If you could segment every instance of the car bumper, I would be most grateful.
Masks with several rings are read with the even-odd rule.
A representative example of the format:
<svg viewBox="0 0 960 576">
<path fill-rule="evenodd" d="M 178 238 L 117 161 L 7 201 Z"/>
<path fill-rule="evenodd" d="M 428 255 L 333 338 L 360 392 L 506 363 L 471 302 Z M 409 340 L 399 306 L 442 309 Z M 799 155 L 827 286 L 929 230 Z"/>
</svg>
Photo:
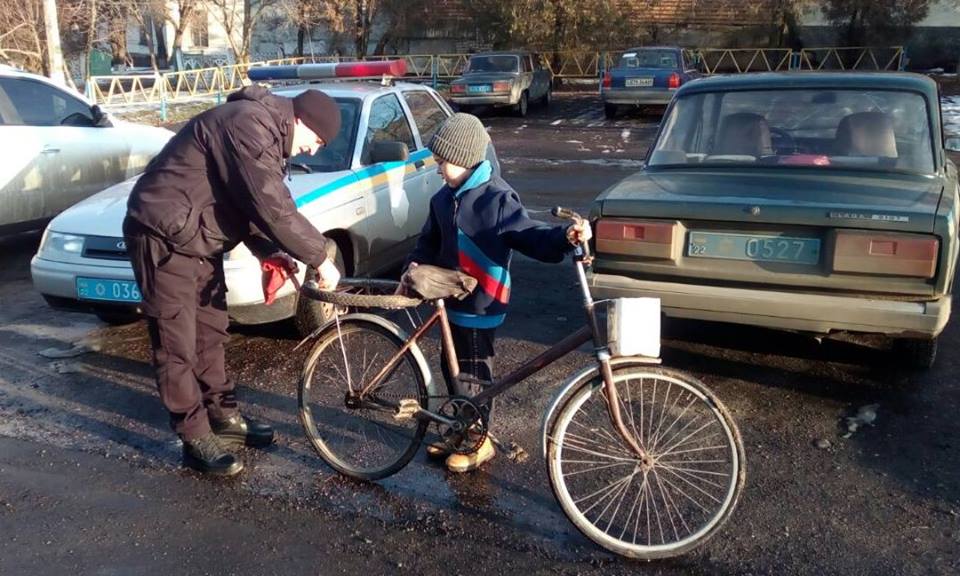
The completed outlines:
<svg viewBox="0 0 960 576">
<path fill-rule="evenodd" d="M 81 310 L 89 310 L 93 308 L 122 308 L 132 310 L 137 308 L 136 304 L 81 300 L 77 298 L 76 277 L 134 281 L 134 274 L 131 266 L 107 266 L 88 263 L 60 262 L 34 257 L 31 262 L 31 273 L 35 289 L 43 295 L 53 307 Z M 278 302 L 269 307 L 264 305 L 263 298 L 261 272 L 258 265 L 247 262 L 225 263 L 225 276 L 227 287 L 227 306 L 232 319 L 241 324 L 254 324 L 279 320 L 291 316 L 295 295 L 292 283 L 288 282 L 278 293 Z"/>
<path fill-rule="evenodd" d="M 669 104 L 674 94 L 675 90 L 651 88 L 643 88 L 639 89 L 612 89 L 604 90 L 602 95 L 603 104 L 618 105 L 665 105 Z"/>
<path fill-rule="evenodd" d="M 455 104 L 463 106 L 479 106 L 483 105 L 494 106 L 506 106 L 515 105 L 518 101 L 510 94 L 504 94 L 502 95 L 464 96 L 451 96 L 450 100 Z"/>
<path fill-rule="evenodd" d="M 626 297 L 655 297 L 660 299 L 663 313 L 673 317 L 744 324 L 777 329 L 803 331 L 823 334 L 840 331 L 885 334 L 895 336 L 928 338 L 939 335 L 949 319 L 951 311 L 950 295 L 923 302 L 911 302 L 827 295 L 806 294 L 768 290 L 755 290 L 653 281 L 639 281 L 629 277 L 595 272 L 589 278 L 592 294 L 599 299 Z"/>
</svg>

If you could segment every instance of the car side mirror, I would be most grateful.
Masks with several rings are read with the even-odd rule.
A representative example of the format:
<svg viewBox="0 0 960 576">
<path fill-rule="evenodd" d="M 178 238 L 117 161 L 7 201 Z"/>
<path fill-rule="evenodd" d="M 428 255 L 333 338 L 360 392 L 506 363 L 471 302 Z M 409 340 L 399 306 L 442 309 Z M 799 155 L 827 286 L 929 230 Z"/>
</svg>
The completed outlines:
<svg viewBox="0 0 960 576">
<path fill-rule="evenodd" d="M 107 114 L 101 109 L 99 105 L 93 105 L 91 108 L 91 112 L 93 120 L 94 127 L 111 127 L 112 125 Z"/>
<path fill-rule="evenodd" d="M 954 152 L 960 152 L 960 136 L 954 136 L 950 137 L 947 137 L 944 142 L 944 148 L 949 151 Z"/>
<path fill-rule="evenodd" d="M 391 162 L 404 162 L 408 160 L 409 156 L 409 150 L 405 143 L 393 141 L 379 141 L 373 143 L 371 150 L 370 159 L 372 163 Z"/>
</svg>

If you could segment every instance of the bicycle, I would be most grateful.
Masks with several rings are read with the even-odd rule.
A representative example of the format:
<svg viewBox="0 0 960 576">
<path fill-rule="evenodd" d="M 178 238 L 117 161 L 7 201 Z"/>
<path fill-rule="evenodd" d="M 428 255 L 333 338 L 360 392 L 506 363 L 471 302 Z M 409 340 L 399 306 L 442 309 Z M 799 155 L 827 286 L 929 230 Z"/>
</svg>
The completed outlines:
<svg viewBox="0 0 960 576">
<path fill-rule="evenodd" d="M 628 557 L 651 560 L 683 554 L 710 539 L 733 512 L 746 479 L 744 449 L 737 426 L 722 403 L 701 382 L 679 371 L 661 367 L 659 358 L 639 357 L 610 358 L 584 271 L 591 261 L 588 244 L 577 245 L 572 258 L 582 292 L 587 325 L 492 383 L 460 375 L 443 298 L 429 302 L 436 309 L 409 337 L 399 325 L 381 316 L 364 313 L 341 314 L 310 337 L 315 342 L 302 370 L 298 394 L 300 419 L 309 440 L 322 459 L 335 470 L 354 479 L 374 481 L 401 470 L 416 454 L 431 423 L 449 451 L 467 453 L 477 450 L 488 434 L 486 409 L 493 398 L 591 340 L 597 362 L 567 380 L 548 407 L 543 421 L 542 444 L 552 491 L 566 516 L 587 538 L 610 551 Z M 337 306 L 404 309 L 424 302 L 407 296 L 351 292 L 392 292 L 397 283 L 384 281 L 347 281 L 345 292 L 320 291 L 315 284 L 303 286 L 305 295 Z M 452 377 L 462 382 L 486 385 L 476 396 L 441 395 L 418 342 L 435 324 L 439 324 Z M 573 221 L 581 217 L 568 209 L 556 208 L 553 215 Z"/>
</svg>

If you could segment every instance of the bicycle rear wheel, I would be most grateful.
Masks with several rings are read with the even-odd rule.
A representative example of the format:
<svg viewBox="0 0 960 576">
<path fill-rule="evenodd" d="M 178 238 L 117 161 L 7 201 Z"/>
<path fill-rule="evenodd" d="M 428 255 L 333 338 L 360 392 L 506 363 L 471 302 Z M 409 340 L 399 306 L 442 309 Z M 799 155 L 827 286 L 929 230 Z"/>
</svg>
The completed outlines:
<svg viewBox="0 0 960 576">
<path fill-rule="evenodd" d="M 586 382 L 568 396 L 549 429 L 546 458 L 551 486 L 565 514 L 584 535 L 601 546 L 620 555 L 648 560 L 680 555 L 706 542 L 720 527 L 734 510 L 745 480 L 744 450 L 739 432 L 727 410 L 702 383 L 682 373 L 661 368 L 632 367 L 614 374 L 625 424 L 650 456 L 642 462 L 628 447 L 612 425 L 601 377 Z"/>
<path fill-rule="evenodd" d="M 412 353 L 407 351 L 399 362 L 374 390 L 359 394 L 401 348 L 404 342 L 396 333 L 377 323 L 364 320 L 346 318 L 331 326 L 320 335 L 303 368 L 299 385 L 299 413 L 306 435 L 322 459 L 334 469 L 348 476 L 363 480 L 376 480 L 391 475 L 405 466 L 415 454 L 425 433 L 427 423 L 417 419 L 396 420 L 392 408 L 376 404 L 379 400 L 395 402 L 410 398 L 418 400 L 426 408 L 428 396 L 423 375 Z"/>
</svg>

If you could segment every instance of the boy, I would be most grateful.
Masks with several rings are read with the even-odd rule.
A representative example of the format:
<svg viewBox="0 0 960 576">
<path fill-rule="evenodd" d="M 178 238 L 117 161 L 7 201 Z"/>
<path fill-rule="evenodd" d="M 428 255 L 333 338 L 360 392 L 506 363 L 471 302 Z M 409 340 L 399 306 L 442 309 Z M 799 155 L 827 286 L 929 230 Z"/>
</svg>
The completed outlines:
<svg viewBox="0 0 960 576">
<path fill-rule="evenodd" d="M 513 249 L 543 262 L 561 262 L 577 243 L 590 238 L 589 225 L 552 226 L 530 219 L 517 194 L 503 179 L 492 173 L 492 165 L 485 158 L 490 139 L 483 125 L 475 116 L 459 113 L 448 118 L 431 139 L 429 146 L 445 184 L 431 200 L 430 213 L 416 247 L 409 257 L 407 269 L 424 264 L 460 270 L 478 279 L 477 289 L 464 300 L 448 299 L 447 305 L 460 371 L 487 382 L 493 379 L 494 340 L 496 328 L 504 321 L 510 294 L 509 267 Z M 440 446 L 430 446 L 427 451 L 434 456 L 445 456 L 448 469 L 455 472 L 470 472 L 495 456 L 495 448 L 488 437 L 478 450 L 471 454 L 445 454 Z M 480 391 L 453 383 L 457 394 L 472 396 Z M 444 377 L 451 383 L 450 372 L 444 355 L 442 366 Z"/>
</svg>

